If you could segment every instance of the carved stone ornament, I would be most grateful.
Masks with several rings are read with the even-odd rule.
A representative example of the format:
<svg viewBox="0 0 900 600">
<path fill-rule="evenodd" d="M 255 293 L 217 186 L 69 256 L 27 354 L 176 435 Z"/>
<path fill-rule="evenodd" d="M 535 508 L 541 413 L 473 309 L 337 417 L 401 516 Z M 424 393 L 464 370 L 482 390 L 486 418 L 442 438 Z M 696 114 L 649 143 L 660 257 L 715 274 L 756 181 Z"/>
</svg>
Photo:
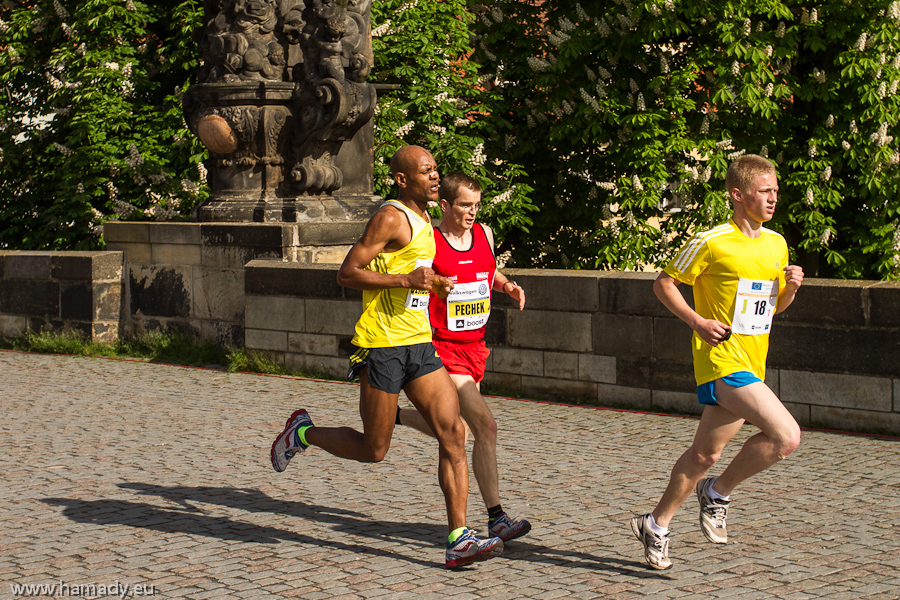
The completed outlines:
<svg viewBox="0 0 900 600">
<path fill-rule="evenodd" d="M 350 165 L 351 196 L 372 196 L 370 125 L 376 101 L 375 87 L 365 81 L 372 66 L 370 27 L 371 0 L 204 0 L 204 28 L 196 34 L 203 65 L 194 84 L 185 95 L 184 108 L 187 124 L 211 152 L 207 164 L 213 204 L 234 201 L 249 203 L 279 198 L 282 204 L 295 200 L 333 195 L 347 185 L 346 165 Z M 222 206 L 214 219 L 229 219 Z M 243 208 L 231 216 L 248 218 Z"/>
</svg>

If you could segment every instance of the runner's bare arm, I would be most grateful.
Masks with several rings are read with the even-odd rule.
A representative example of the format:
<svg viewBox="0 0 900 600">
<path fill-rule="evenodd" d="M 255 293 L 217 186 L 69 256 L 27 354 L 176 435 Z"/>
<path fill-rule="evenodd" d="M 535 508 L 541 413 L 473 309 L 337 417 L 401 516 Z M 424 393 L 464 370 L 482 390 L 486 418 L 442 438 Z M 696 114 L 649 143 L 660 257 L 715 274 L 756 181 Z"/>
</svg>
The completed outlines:
<svg viewBox="0 0 900 600">
<path fill-rule="evenodd" d="M 672 313 L 690 326 L 700 337 L 703 341 L 715 347 L 723 341 L 729 331 L 728 326 L 714 319 L 705 319 L 692 309 L 678 289 L 679 282 L 666 273 L 661 272 L 654 283 L 653 290 L 659 299 Z"/>
<path fill-rule="evenodd" d="M 409 244 L 412 238 L 407 218 L 395 208 L 386 207 L 379 210 L 370 220 L 362 237 L 349 251 L 338 272 L 337 281 L 340 286 L 363 290 L 394 288 L 410 288 L 431 291 L 434 275 L 433 269 L 421 267 L 411 273 L 403 274 L 383 274 L 365 268 L 382 251 L 395 251 Z"/>
<path fill-rule="evenodd" d="M 506 293 L 519 303 L 519 311 L 523 310 L 525 303 L 525 293 L 523 288 L 517 284 L 511 281 L 497 269 L 495 272 L 495 276 L 492 289 Z M 493 253 L 495 253 L 493 232 L 489 226 L 482 224 L 487 240 Z"/>
<path fill-rule="evenodd" d="M 785 280 L 786 284 L 783 290 L 780 291 L 777 302 L 775 313 L 780 313 L 790 306 L 794 299 L 798 290 L 802 284 L 804 276 L 802 267 L 795 265 L 789 265 L 784 268 L 785 274 Z"/>
</svg>

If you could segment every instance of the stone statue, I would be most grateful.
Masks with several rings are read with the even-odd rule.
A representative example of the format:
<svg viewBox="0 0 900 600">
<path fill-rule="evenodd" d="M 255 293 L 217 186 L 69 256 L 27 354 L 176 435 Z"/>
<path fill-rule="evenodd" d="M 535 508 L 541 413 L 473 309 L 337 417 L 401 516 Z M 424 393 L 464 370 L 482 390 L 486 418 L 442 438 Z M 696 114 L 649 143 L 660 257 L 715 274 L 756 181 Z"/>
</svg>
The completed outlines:
<svg viewBox="0 0 900 600">
<path fill-rule="evenodd" d="M 194 84 L 185 96 L 184 109 L 189 126 L 211 152 L 207 166 L 213 198 L 198 211 L 200 220 L 288 220 L 304 218 L 313 199 L 324 201 L 343 190 L 354 197 L 372 198 L 371 151 L 359 138 L 367 126 L 369 139 L 376 98 L 375 88 L 365 81 L 372 66 L 370 34 L 370 0 L 204 0 L 204 28 L 197 34 L 203 65 Z M 347 165 L 352 166 L 350 189 L 344 189 L 348 180 Z M 347 158 L 351 146 L 359 156 Z"/>
</svg>

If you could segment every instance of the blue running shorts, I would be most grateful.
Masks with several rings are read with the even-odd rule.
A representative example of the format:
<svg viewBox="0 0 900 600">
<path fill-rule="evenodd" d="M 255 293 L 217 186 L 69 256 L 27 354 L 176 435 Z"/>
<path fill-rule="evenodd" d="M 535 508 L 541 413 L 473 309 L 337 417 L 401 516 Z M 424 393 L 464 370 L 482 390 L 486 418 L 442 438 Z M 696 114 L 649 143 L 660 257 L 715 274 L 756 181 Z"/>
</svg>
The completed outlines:
<svg viewBox="0 0 900 600">
<path fill-rule="evenodd" d="M 739 371 L 721 378 L 723 382 L 732 387 L 737 388 L 761 381 L 756 375 L 748 371 Z M 718 405 L 714 391 L 715 380 L 697 386 L 697 393 L 700 405 Z"/>
</svg>

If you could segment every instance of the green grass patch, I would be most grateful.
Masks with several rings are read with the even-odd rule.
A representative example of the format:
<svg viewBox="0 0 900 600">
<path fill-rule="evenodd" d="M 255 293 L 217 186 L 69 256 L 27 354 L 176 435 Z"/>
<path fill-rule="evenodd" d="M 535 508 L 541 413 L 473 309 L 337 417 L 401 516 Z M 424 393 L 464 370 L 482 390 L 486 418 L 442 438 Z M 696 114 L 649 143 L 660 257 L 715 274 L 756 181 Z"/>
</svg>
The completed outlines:
<svg viewBox="0 0 900 600">
<path fill-rule="evenodd" d="M 335 379 L 327 374 L 300 370 L 293 371 L 263 354 L 248 351 L 242 348 L 224 348 L 209 340 L 198 340 L 176 331 L 152 331 L 139 336 L 128 337 L 111 344 L 93 342 L 82 334 L 74 332 L 30 332 L 18 338 L 0 338 L 0 348 L 28 352 L 85 356 L 132 358 L 161 363 L 222 369 L 232 372 L 248 372 L 306 378 Z"/>
</svg>

